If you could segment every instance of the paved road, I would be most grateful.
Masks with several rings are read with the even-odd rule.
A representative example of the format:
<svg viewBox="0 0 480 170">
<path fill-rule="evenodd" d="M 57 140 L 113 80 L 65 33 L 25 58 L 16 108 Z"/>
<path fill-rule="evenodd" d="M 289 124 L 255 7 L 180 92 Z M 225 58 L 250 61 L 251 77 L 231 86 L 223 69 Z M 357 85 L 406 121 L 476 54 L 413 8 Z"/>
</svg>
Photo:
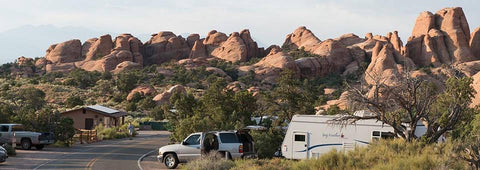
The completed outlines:
<svg viewBox="0 0 480 170">
<path fill-rule="evenodd" d="M 107 170 L 111 169 L 118 170 L 135 170 L 139 169 L 139 160 L 142 156 L 149 157 L 156 155 L 156 152 L 150 152 L 152 151 L 168 143 L 168 132 L 141 132 L 140 135 L 132 140 L 125 139 L 119 140 L 106 141 L 94 144 L 86 145 L 77 145 L 76 147 L 64 149 L 48 148 L 44 151 L 18 151 L 18 156 L 14 157 L 8 159 L 6 164 L 1 164 L 0 169 L 62 169 Z M 149 169 L 162 169 L 166 167 L 156 163 L 154 167 L 149 164 L 147 168 L 142 168 L 146 170 Z M 143 162 L 140 162 L 140 166 L 142 166 Z M 152 154 L 145 155 L 148 153 Z"/>
</svg>

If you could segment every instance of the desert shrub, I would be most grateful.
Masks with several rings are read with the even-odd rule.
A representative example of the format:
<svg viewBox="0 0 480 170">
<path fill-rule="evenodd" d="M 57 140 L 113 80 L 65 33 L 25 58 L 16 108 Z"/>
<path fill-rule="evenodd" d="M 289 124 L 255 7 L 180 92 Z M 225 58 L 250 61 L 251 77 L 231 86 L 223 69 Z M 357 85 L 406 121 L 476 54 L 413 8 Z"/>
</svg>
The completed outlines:
<svg viewBox="0 0 480 170">
<path fill-rule="evenodd" d="M 235 161 L 235 167 L 232 168 L 232 170 L 284 170 L 291 169 L 292 164 L 296 162 L 295 161 L 284 159 L 279 158 L 276 158 L 272 159 L 251 159 L 239 160 Z"/>
<path fill-rule="evenodd" d="M 183 167 L 182 168 L 182 169 L 191 170 L 226 170 L 230 169 L 236 165 L 233 161 L 227 160 L 220 158 L 217 152 L 211 152 L 203 158 L 190 162 Z"/>
<path fill-rule="evenodd" d="M 88 87 L 92 87 L 95 86 L 96 82 L 102 77 L 101 73 L 97 71 L 91 72 L 80 69 L 76 69 L 68 74 L 67 78 L 64 82 L 65 85 L 73 86 L 84 89 Z"/>
<path fill-rule="evenodd" d="M 84 102 L 79 96 L 73 95 L 69 97 L 68 97 L 65 103 L 68 108 L 72 108 L 76 106 L 79 106 L 84 105 Z"/>
<path fill-rule="evenodd" d="M 280 159 L 264 160 L 246 160 L 236 161 L 234 169 L 287 169 L 298 170 L 347 169 L 468 169 L 466 162 L 460 160 L 455 157 L 450 143 L 426 144 L 419 142 L 413 142 L 409 143 L 399 139 L 393 140 L 382 140 L 378 142 L 372 142 L 369 146 L 356 148 L 352 151 L 341 151 L 333 150 L 315 159 L 296 161 Z"/>
<path fill-rule="evenodd" d="M 56 82 L 55 79 L 60 78 L 62 78 L 64 76 L 63 73 L 59 72 L 49 72 L 51 73 L 47 73 L 40 77 L 40 82 L 47 83 Z"/>
<path fill-rule="evenodd" d="M 137 106 L 136 103 L 132 102 L 128 102 L 126 106 L 126 111 L 136 111 L 137 110 Z"/>
</svg>

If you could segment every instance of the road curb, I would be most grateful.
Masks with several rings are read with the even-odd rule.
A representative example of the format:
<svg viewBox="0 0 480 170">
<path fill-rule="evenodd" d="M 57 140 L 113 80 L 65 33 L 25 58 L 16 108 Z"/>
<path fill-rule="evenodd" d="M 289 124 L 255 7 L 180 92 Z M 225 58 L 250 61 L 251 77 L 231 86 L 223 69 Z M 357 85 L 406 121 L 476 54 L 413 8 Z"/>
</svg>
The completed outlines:
<svg viewBox="0 0 480 170">
<path fill-rule="evenodd" d="M 154 149 L 154 150 L 148 152 L 141 156 L 137 161 L 138 168 L 141 170 L 143 170 L 142 165 L 141 167 L 141 162 L 144 158 L 148 156 L 152 153 L 156 151 L 158 149 Z"/>
</svg>

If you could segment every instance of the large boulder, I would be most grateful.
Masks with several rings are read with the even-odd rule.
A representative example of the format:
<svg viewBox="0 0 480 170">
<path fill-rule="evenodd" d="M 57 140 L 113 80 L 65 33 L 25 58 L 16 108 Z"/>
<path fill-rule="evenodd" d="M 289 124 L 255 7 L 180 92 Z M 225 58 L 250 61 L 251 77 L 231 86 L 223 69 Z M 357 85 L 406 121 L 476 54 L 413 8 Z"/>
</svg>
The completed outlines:
<svg viewBox="0 0 480 170">
<path fill-rule="evenodd" d="M 116 67 L 112 72 L 116 74 L 117 74 L 124 71 L 133 70 L 138 70 L 142 69 L 142 65 L 141 64 L 129 61 L 126 61 L 122 62 L 116 66 Z"/>
<path fill-rule="evenodd" d="M 136 93 L 138 93 L 142 96 L 154 95 L 152 94 L 156 93 L 156 91 L 152 86 L 145 85 L 141 85 L 132 90 L 131 91 L 128 95 L 126 99 L 128 100 L 126 101 L 131 101 L 134 97 Z"/>
<path fill-rule="evenodd" d="M 49 62 L 54 63 L 68 63 L 83 60 L 81 52 L 82 50 L 82 45 L 80 41 L 81 40 L 75 39 L 73 40 L 72 40 L 52 45 L 47 49 L 45 57 Z"/>
<path fill-rule="evenodd" d="M 233 62 L 239 61 L 243 62 L 248 61 L 247 50 L 247 48 L 240 36 L 241 35 L 237 32 L 233 32 L 226 41 L 222 43 L 219 47 L 214 49 L 211 54 L 212 56 L 225 60 Z"/>
<path fill-rule="evenodd" d="M 196 40 L 198 41 L 195 41 L 190 53 L 189 58 L 207 58 L 208 56 L 208 54 L 205 46 L 202 41 Z"/>
<path fill-rule="evenodd" d="M 195 42 L 200 40 L 200 35 L 198 34 L 190 34 L 187 38 L 187 43 L 190 48 L 191 48 L 193 47 Z"/>
<path fill-rule="evenodd" d="M 32 66 L 34 65 L 33 60 L 32 58 L 29 58 L 22 56 L 18 58 L 17 57 L 16 64 L 19 66 Z"/>
<path fill-rule="evenodd" d="M 239 68 L 239 71 L 243 72 L 247 72 L 251 70 L 255 72 L 255 80 L 262 81 L 266 83 L 272 84 L 276 83 L 276 82 L 282 71 L 287 70 L 291 70 L 296 73 L 299 73 L 299 69 L 293 58 L 289 55 L 281 51 L 282 50 L 278 47 L 271 50 L 269 54 L 251 67 L 243 68 Z"/>
<path fill-rule="evenodd" d="M 317 48 L 312 51 L 312 53 L 319 55 L 324 58 L 330 67 L 324 67 L 325 71 L 340 73 L 344 71 L 345 67 L 353 61 L 353 57 L 349 49 L 339 41 L 328 39 L 319 44 Z"/>
<path fill-rule="evenodd" d="M 405 55 L 413 60 L 418 66 L 439 66 L 442 64 L 460 63 L 472 61 L 478 59 L 478 58 L 473 55 L 470 46 L 470 32 L 468 24 L 463 11 L 459 6 L 454 8 L 447 8 L 440 10 L 435 14 L 428 12 L 422 12 L 417 19 L 412 34 L 407 43 Z"/>
<path fill-rule="evenodd" d="M 470 106 L 473 107 L 478 106 L 480 103 L 480 73 L 475 74 L 472 78 L 473 78 L 473 82 L 472 86 L 476 92 L 477 92 L 472 100 L 472 102 Z"/>
<path fill-rule="evenodd" d="M 306 57 L 295 60 L 297 66 L 298 66 L 300 73 L 302 77 L 307 77 L 324 76 L 329 74 L 330 73 L 328 61 L 324 58 L 320 57 Z"/>
<path fill-rule="evenodd" d="M 204 43 L 206 46 L 206 50 L 211 56 L 222 59 L 227 61 L 236 62 L 238 61 L 243 62 L 249 61 L 252 58 L 263 57 L 263 49 L 258 48 L 257 44 L 251 37 L 249 29 L 243 29 L 240 33 L 236 32 L 231 33 L 229 37 L 224 41 L 224 34 L 212 30 L 204 41 Z"/>
<path fill-rule="evenodd" d="M 80 68 L 89 71 L 98 71 L 103 72 L 115 70 L 119 64 L 126 61 L 133 62 L 143 67 L 143 44 L 139 39 L 129 34 L 122 34 L 116 37 L 113 42 L 109 34 L 101 36 L 100 38 L 94 38 L 87 40 L 82 46 L 80 40 L 72 40 L 55 45 L 53 45 L 47 50 L 46 59 L 46 72 L 58 71 L 61 72 L 68 72 L 76 68 Z M 77 56 L 77 55 L 81 57 L 73 58 L 70 56 Z"/>
<path fill-rule="evenodd" d="M 252 38 L 249 30 L 247 29 L 245 29 L 240 32 L 240 36 L 244 43 L 247 49 L 247 57 L 248 59 L 255 58 L 263 57 L 263 49 L 258 48 L 257 42 L 255 42 Z"/>
<path fill-rule="evenodd" d="M 373 50 L 371 62 L 368 66 L 365 73 L 365 79 L 368 84 L 374 84 L 382 82 L 388 85 L 395 85 L 395 76 L 407 68 L 414 68 L 415 66 L 411 60 L 402 56 L 394 49 L 393 45 L 389 43 L 384 45 L 383 46 L 381 42 L 377 42 Z"/>
<path fill-rule="evenodd" d="M 171 96 L 175 93 L 186 93 L 185 87 L 181 85 L 175 85 L 168 90 L 160 94 L 156 95 L 153 99 L 157 104 L 157 105 L 161 105 L 166 104 L 169 102 Z"/>
<path fill-rule="evenodd" d="M 171 59 L 179 60 L 187 58 L 190 54 L 190 49 L 189 45 L 185 39 L 180 36 L 176 36 L 174 33 L 166 31 L 168 32 L 161 32 L 157 34 L 153 34 L 150 40 L 146 42 L 144 46 L 145 50 L 145 59 L 148 64 L 161 64 L 168 61 L 173 60 Z"/>
<path fill-rule="evenodd" d="M 82 48 L 82 51 L 86 51 L 87 52 L 83 55 L 85 56 L 85 60 L 95 60 L 100 59 L 104 56 L 110 54 L 114 46 L 111 36 L 108 34 L 106 34 L 97 39 L 89 39 L 91 40 L 85 42 Z M 95 40 L 93 43 L 90 41 Z"/>
<path fill-rule="evenodd" d="M 321 41 L 308 29 L 304 26 L 302 26 L 298 28 L 292 33 L 287 35 L 286 39 L 284 42 L 282 47 L 293 49 L 303 48 L 307 51 L 311 51 L 316 48 Z"/>
<path fill-rule="evenodd" d="M 471 36 L 470 45 L 472 53 L 475 57 L 476 59 L 480 59 L 480 27 L 478 27 L 472 32 Z"/>
<path fill-rule="evenodd" d="M 207 35 L 207 37 L 203 40 L 203 44 L 206 45 L 207 49 L 207 53 L 209 53 L 210 54 L 213 50 L 219 46 L 228 39 L 228 38 L 226 34 L 221 32 L 217 32 L 216 30 L 211 30 Z"/>
</svg>

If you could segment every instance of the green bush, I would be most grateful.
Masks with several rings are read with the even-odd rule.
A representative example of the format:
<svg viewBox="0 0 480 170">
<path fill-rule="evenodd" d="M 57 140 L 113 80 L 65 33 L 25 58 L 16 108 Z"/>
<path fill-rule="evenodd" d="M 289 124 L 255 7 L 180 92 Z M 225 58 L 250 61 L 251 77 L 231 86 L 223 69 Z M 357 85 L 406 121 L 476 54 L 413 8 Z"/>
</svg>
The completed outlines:
<svg viewBox="0 0 480 170">
<path fill-rule="evenodd" d="M 255 148 L 259 158 L 270 158 L 274 156 L 274 154 L 281 145 L 283 140 L 284 134 L 279 130 L 271 129 L 267 131 L 252 131 L 251 134 L 255 142 Z"/>
<path fill-rule="evenodd" d="M 126 138 L 130 136 L 128 132 L 128 124 L 125 124 L 119 127 L 105 128 L 103 124 L 100 124 L 95 127 L 95 130 L 97 130 L 97 135 L 98 139 L 102 140 L 117 139 Z M 135 131 L 134 130 L 133 137 L 137 135 L 137 132 Z M 135 124 L 133 123 L 131 124 L 135 126 Z M 137 126 L 138 128 L 138 124 L 137 122 Z"/>
<path fill-rule="evenodd" d="M 54 130 L 55 138 L 58 142 L 62 142 L 68 145 L 70 140 L 72 139 L 75 134 L 75 129 L 73 126 L 74 121 L 70 118 L 64 117 L 62 117 Z"/>
<path fill-rule="evenodd" d="M 79 96 L 73 95 L 69 97 L 68 97 L 65 103 L 68 108 L 72 108 L 76 106 L 80 106 L 84 105 L 84 102 Z"/>
</svg>

